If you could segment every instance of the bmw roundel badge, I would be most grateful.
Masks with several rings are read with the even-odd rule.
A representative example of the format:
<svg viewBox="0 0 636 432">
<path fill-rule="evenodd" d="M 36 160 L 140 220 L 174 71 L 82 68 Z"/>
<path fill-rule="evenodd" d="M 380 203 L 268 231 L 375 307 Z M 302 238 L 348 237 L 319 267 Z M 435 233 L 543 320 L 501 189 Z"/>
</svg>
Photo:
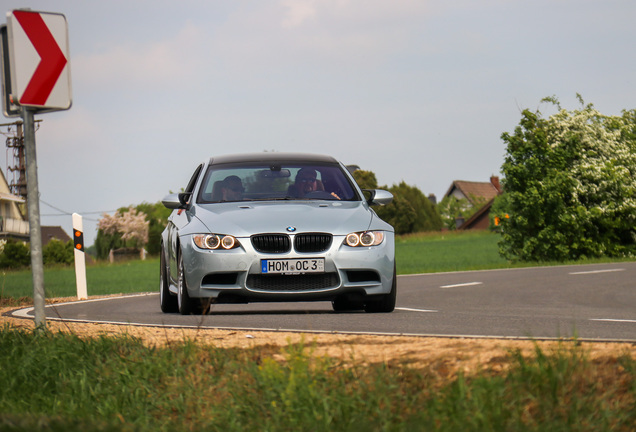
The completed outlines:
<svg viewBox="0 0 636 432">
<path fill-rule="evenodd" d="M 292 226 L 288 226 L 286 229 L 289 233 L 294 232 L 298 229 L 297 228 Z"/>
</svg>

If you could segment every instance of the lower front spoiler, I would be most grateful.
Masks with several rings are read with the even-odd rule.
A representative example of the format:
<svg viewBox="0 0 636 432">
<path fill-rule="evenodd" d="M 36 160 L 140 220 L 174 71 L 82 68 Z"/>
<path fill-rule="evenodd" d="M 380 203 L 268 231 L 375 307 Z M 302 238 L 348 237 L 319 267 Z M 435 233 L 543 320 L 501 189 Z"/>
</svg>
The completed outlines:
<svg viewBox="0 0 636 432">
<path fill-rule="evenodd" d="M 228 303 L 318 301 L 331 301 L 343 297 L 363 297 L 390 293 L 391 287 L 391 279 L 385 284 L 381 283 L 379 275 L 374 276 L 369 280 L 357 280 L 351 281 L 346 272 L 342 276 L 335 272 L 316 275 L 289 275 L 263 276 L 256 274 L 238 274 L 234 276 L 224 278 L 225 284 L 203 284 L 197 289 L 188 288 L 190 298 L 210 299 L 214 303 Z"/>
</svg>

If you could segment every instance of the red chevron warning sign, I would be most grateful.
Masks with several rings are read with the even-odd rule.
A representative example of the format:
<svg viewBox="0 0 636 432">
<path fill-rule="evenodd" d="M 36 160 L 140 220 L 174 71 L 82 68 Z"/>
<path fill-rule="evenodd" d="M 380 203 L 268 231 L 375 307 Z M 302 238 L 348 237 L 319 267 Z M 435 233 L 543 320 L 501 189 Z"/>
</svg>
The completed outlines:
<svg viewBox="0 0 636 432">
<path fill-rule="evenodd" d="M 28 10 L 14 10 L 7 15 L 8 43 L 12 93 L 11 98 L 12 103 L 19 105 L 40 108 L 47 110 L 62 110 L 70 108 L 72 102 L 71 91 L 67 24 L 65 16 L 57 13 L 35 12 Z"/>
</svg>

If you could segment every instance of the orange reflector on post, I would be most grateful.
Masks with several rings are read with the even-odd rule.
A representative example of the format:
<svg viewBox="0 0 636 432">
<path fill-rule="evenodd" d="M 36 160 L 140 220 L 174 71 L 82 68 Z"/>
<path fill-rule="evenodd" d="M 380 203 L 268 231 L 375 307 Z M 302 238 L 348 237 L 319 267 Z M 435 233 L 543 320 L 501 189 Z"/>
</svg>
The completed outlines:
<svg viewBox="0 0 636 432">
<path fill-rule="evenodd" d="M 81 231 L 75 229 L 73 230 L 74 236 L 74 245 L 75 249 L 82 251 L 84 251 L 84 247 L 83 234 Z"/>
</svg>

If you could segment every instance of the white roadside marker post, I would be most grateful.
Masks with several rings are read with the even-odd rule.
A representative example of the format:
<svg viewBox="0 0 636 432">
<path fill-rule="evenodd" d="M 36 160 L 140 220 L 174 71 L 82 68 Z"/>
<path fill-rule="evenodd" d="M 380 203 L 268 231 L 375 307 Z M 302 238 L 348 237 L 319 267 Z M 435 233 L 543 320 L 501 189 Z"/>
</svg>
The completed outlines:
<svg viewBox="0 0 636 432">
<path fill-rule="evenodd" d="M 77 296 L 79 300 L 87 299 L 87 284 L 86 279 L 85 256 L 83 236 L 83 223 L 82 216 L 74 212 L 72 216 L 73 224 L 74 256 L 77 291 Z"/>
</svg>

